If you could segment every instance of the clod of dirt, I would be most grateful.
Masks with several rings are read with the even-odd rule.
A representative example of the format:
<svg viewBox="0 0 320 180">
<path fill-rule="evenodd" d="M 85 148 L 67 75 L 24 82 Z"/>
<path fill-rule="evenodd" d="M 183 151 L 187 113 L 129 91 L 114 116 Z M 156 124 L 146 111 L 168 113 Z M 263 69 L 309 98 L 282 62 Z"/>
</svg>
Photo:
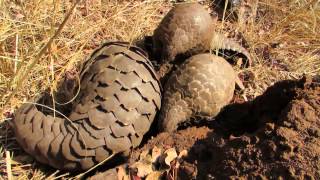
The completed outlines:
<svg viewBox="0 0 320 180">
<path fill-rule="evenodd" d="M 182 165 L 178 172 L 178 179 L 188 179 L 192 178 L 201 179 L 228 179 L 232 178 L 259 179 L 320 179 L 320 80 L 318 80 L 307 77 L 297 81 L 282 81 L 269 88 L 263 95 L 248 103 L 231 105 L 222 112 L 219 116 L 218 123 L 214 124 L 212 130 L 203 131 L 203 128 L 191 128 L 173 133 L 164 133 L 151 140 L 141 149 L 146 149 L 151 148 L 155 145 L 161 145 L 164 148 L 188 149 L 188 155 L 181 164 Z M 138 150 L 135 154 L 139 154 Z"/>
<path fill-rule="evenodd" d="M 173 131 L 177 129 L 179 124 L 186 123 L 187 120 L 198 118 L 205 119 L 211 119 L 219 113 L 222 108 L 230 102 L 233 96 L 235 85 L 236 74 L 231 65 L 227 61 L 220 57 L 210 54 L 198 54 L 186 60 L 186 62 L 179 67 L 169 78 L 165 86 L 165 90 L 163 100 L 163 106 L 160 113 L 159 124 L 161 131 Z"/>
<path fill-rule="evenodd" d="M 114 42 L 104 44 L 99 48 L 85 61 L 80 74 L 81 87 L 80 92 L 75 101 L 71 112 L 68 118 L 48 116 L 42 112 L 43 107 L 38 106 L 31 104 L 25 104 L 16 111 L 13 123 L 13 127 L 17 140 L 24 150 L 41 162 L 52 166 L 59 169 L 77 170 L 82 169 L 87 169 L 115 154 L 129 151 L 140 144 L 143 136 L 148 130 L 155 116 L 161 105 L 161 96 L 160 85 L 151 63 L 140 49 L 126 43 Z"/>
<path fill-rule="evenodd" d="M 174 60 L 177 55 L 182 55 L 187 54 L 191 55 L 204 52 L 213 49 L 229 49 L 244 54 L 248 58 L 249 66 L 252 62 L 251 57 L 247 50 L 237 43 L 227 38 L 222 34 L 216 33 L 215 24 L 208 11 L 205 10 L 204 7 L 196 2 L 191 3 L 180 3 L 175 5 L 162 20 L 153 35 L 153 54 L 161 54 L 162 62 L 170 62 Z"/>
</svg>

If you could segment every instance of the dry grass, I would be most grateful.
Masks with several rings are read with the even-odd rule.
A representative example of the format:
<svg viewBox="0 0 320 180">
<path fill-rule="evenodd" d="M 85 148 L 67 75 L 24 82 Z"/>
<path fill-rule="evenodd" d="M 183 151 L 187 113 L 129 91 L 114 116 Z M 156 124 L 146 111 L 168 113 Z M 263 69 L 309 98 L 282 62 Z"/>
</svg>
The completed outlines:
<svg viewBox="0 0 320 180">
<path fill-rule="evenodd" d="M 36 64 L 32 65 L 41 50 L 58 29 L 63 20 L 75 1 L 59 0 L 31 0 L 27 1 L 21 0 L 0 0 L 0 109 L 1 113 L 0 118 L 0 179 L 8 179 L 8 173 L 7 168 L 11 170 L 13 176 L 17 179 L 41 179 L 49 176 L 52 178 L 57 176 L 57 172 L 33 162 L 31 158 L 21 151 L 16 143 L 7 123 L 11 120 L 4 115 L 12 111 L 24 101 L 38 94 L 46 88 L 55 89 L 57 82 L 66 70 L 72 68 L 104 40 L 121 40 L 131 42 L 146 35 L 150 35 L 163 16 L 162 12 L 166 13 L 171 4 L 163 1 L 133 1 L 88 0 L 79 4 L 57 38 L 55 38 L 48 49 Z M 248 48 L 255 60 L 255 64 L 252 68 L 238 71 L 252 75 L 246 79 L 244 97 L 252 98 L 260 94 L 270 85 L 278 80 L 296 78 L 304 74 L 320 74 L 320 3 L 313 0 L 262 0 L 255 5 L 255 0 L 251 0 L 252 4 L 244 12 L 251 9 L 252 13 L 247 14 L 240 11 L 239 20 L 235 22 L 226 21 L 216 26 L 230 36 L 245 39 Z M 20 86 L 16 86 L 22 77 L 26 78 Z M 9 95 L 15 91 L 17 92 L 8 100 Z M 6 155 L 7 151 L 12 155 L 9 159 Z M 31 73 L 26 74 L 29 68 Z"/>
</svg>

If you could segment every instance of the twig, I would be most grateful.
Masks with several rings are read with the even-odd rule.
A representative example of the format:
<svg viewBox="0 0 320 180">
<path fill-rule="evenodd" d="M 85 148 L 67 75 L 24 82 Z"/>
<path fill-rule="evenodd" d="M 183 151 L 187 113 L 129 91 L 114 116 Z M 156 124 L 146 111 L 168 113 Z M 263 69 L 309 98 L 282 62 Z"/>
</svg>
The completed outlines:
<svg viewBox="0 0 320 180">
<path fill-rule="evenodd" d="M 71 174 L 69 173 L 65 173 L 61 175 L 54 177 L 59 171 L 57 171 L 49 177 L 47 179 L 55 180 L 58 179 L 62 179 L 62 178 L 67 176 Z"/>
<path fill-rule="evenodd" d="M 8 180 L 12 180 L 12 176 L 11 161 L 10 152 L 8 151 L 6 151 L 6 162 L 7 174 Z"/>
<path fill-rule="evenodd" d="M 19 34 L 16 34 L 16 38 L 15 47 L 16 45 L 15 50 L 15 54 L 14 69 L 14 73 L 16 73 L 18 64 L 19 49 L 18 46 L 19 38 Z"/>
<path fill-rule="evenodd" d="M 112 154 L 101 162 L 91 168 L 85 172 L 80 174 L 75 177 L 75 179 L 79 179 L 83 176 L 96 168 L 110 159 L 116 154 L 114 153 Z"/>
</svg>

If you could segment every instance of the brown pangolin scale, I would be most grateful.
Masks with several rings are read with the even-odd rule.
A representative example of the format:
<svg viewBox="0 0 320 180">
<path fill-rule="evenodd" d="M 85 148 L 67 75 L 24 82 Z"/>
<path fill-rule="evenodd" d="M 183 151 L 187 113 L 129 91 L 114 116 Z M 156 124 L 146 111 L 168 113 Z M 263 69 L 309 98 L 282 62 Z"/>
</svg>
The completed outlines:
<svg viewBox="0 0 320 180">
<path fill-rule="evenodd" d="M 238 43 L 232 40 L 227 38 L 222 34 L 215 32 L 215 24 L 209 13 L 204 8 L 204 7 L 196 2 L 192 3 L 184 3 L 176 4 L 167 14 L 162 20 L 154 32 L 153 37 L 153 47 L 154 45 L 153 53 L 156 55 L 161 55 L 162 62 L 173 61 L 178 54 L 187 54 L 191 55 L 215 49 L 225 49 L 232 50 L 236 52 L 244 54 L 247 58 L 250 66 L 252 62 L 249 52 Z"/>
<path fill-rule="evenodd" d="M 200 118 L 201 119 L 210 119 L 217 115 L 223 107 L 229 103 L 232 99 L 235 87 L 236 74 L 231 65 L 226 60 L 221 57 L 213 55 L 208 53 L 209 54 L 201 54 L 195 55 L 185 61 L 180 68 L 173 72 L 166 83 L 165 88 L 159 122 L 160 130 L 169 132 L 174 131 L 178 128 L 178 125 L 184 123 L 188 120 Z"/>
<path fill-rule="evenodd" d="M 44 114 L 38 106 L 31 104 L 25 104 L 16 111 L 13 126 L 17 140 L 24 150 L 41 162 L 52 166 L 59 169 L 77 170 L 81 169 L 85 170 L 108 158 L 110 155 L 129 151 L 130 149 L 139 145 L 144 134 L 148 131 L 156 113 L 161 108 L 161 95 L 159 82 L 150 62 L 144 55 L 142 51 L 137 48 L 124 43 L 107 43 L 95 51 L 89 59 L 85 62 L 80 74 L 81 90 L 75 101 L 71 112 L 68 119 Z"/>
</svg>

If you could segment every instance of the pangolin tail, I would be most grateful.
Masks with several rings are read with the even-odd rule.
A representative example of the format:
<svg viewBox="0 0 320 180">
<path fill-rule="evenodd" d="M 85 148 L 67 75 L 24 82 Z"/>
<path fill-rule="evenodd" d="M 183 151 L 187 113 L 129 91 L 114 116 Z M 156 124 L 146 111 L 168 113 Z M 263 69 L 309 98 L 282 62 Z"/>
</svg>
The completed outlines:
<svg viewBox="0 0 320 180">
<path fill-rule="evenodd" d="M 211 50 L 216 49 L 224 49 L 231 50 L 242 54 L 247 57 L 248 62 L 248 66 L 249 68 L 252 64 L 253 63 L 252 58 L 249 52 L 237 42 L 231 39 L 226 37 L 222 34 L 218 33 L 215 33 L 212 38 L 210 48 Z"/>
</svg>

